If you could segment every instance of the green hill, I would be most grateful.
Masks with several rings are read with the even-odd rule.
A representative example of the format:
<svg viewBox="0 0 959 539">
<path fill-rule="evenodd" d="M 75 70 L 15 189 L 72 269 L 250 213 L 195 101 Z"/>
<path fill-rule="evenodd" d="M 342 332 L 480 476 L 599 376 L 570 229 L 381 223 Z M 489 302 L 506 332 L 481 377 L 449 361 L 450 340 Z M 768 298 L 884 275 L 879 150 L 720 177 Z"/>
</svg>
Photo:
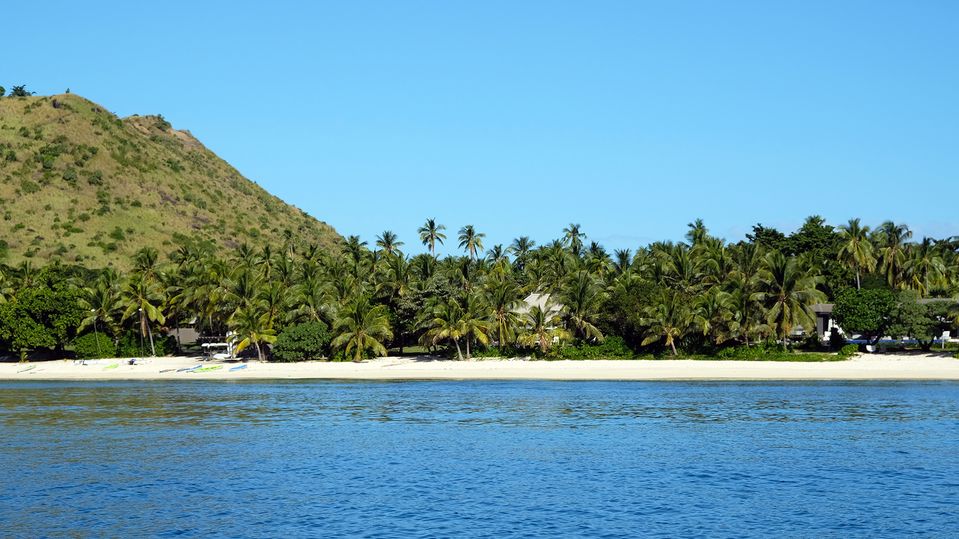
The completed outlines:
<svg viewBox="0 0 959 539">
<path fill-rule="evenodd" d="M 330 249 L 341 239 L 332 227 L 283 202 L 243 176 L 187 132 L 175 130 L 162 116 L 133 116 L 121 119 L 93 102 L 73 94 L 0 99 L 0 261 L 12 265 L 31 258 L 38 264 L 56 260 L 88 266 L 127 266 L 130 256 L 143 246 L 152 246 L 164 254 L 174 250 L 177 243 L 191 239 L 212 241 L 221 253 L 241 245 L 281 244 L 288 239 L 302 243 L 314 243 Z"/>
</svg>

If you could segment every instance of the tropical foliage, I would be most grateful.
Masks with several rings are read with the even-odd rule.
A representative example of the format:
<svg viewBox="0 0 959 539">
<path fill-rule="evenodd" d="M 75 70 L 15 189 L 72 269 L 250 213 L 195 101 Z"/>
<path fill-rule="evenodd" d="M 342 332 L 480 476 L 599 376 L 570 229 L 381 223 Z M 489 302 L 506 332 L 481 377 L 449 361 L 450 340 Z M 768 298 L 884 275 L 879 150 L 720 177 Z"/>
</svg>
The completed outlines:
<svg viewBox="0 0 959 539">
<path fill-rule="evenodd" d="M 955 326 L 959 313 L 953 300 L 927 307 L 930 298 L 956 298 L 959 293 L 959 240 L 923 238 L 914 242 L 907 226 L 890 222 L 871 228 L 854 219 L 837 228 L 818 217 L 811 217 L 792 235 L 757 224 L 744 241 L 731 243 L 712 235 L 701 219 L 691 222 L 684 242 L 662 242 L 609 253 L 572 222 L 555 241 L 538 244 L 525 235 L 484 251 L 485 234 L 470 224 L 455 229 L 458 254 L 439 257 L 435 251 L 445 243 L 447 227 L 430 218 L 416 232 L 425 253 L 404 254 L 402 235 L 386 230 L 369 244 L 355 235 L 344 239 L 332 250 L 286 238 L 285 242 L 242 243 L 223 258 L 209 243 L 186 241 L 165 255 L 146 247 L 118 267 L 130 267 L 125 273 L 58 265 L 36 268 L 27 262 L 12 267 L 0 265 L 0 348 L 14 355 L 67 350 L 76 339 L 86 355 L 102 354 L 102 340 L 89 334 L 105 336 L 116 350 L 142 348 L 143 353 L 163 353 L 169 344 L 158 336 L 191 324 L 205 337 L 232 336 L 239 348 L 264 359 L 292 360 L 322 357 L 358 360 L 413 346 L 463 359 L 495 353 L 564 358 L 609 356 L 724 354 L 733 358 L 774 349 L 783 354 L 815 326 L 814 304 L 837 301 L 836 314 L 851 330 L 873 339 L 897 330 L 928 343 L 936 331 Z"/>
</svg>

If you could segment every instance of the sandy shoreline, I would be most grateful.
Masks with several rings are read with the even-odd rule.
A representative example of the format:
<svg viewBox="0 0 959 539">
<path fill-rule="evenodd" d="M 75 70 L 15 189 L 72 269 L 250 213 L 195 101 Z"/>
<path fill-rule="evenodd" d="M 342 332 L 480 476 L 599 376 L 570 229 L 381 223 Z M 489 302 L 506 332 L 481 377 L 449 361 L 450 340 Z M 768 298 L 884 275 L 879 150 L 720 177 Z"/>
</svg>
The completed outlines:
<svg viewBox="0 0 959 539">
<path fill-rule="evenodd" d="M 221 362 L 202 362 L 197 358 L 150 358 L 129 366 L 126 360 L 91 360 L 84 365 L 72 360 L 0 364 L 0 380 L 226 380 L 301 379 L 406 380 L 730 380 L 959 380 L 959 360 L 942 355 L 922 355 L 889 355 L 861 356 L 845 361 L 811 363 L 755 361 L 652 360 L 532 361 L 519 359 L 463 361 L 443 360 L 429 358 L 389 357 L 355 363 L 306 362 L 300 363 L 269 363 L 249 362 L 244 369 L 230 370 L 241 363 Z M 206 368 L 203 372 L 176 372 L 196 365 Z"/>
</svg>

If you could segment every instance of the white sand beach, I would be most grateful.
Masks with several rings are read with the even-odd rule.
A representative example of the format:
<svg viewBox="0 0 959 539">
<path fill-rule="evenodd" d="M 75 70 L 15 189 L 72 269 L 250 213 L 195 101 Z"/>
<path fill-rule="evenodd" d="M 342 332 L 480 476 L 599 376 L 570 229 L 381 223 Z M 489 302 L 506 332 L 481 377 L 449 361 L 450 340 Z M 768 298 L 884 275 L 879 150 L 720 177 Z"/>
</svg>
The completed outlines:
<svg viewBox="0 0 959 539">
<path fill-rule="evenodd" d="M 432 358 L 388 357 L 356 363 L 342 362 L 261 363 L 207 362 L 185 357 L 147 358 L 131 366 L 127 360 L 98 360 L 82 363 L 71 360 L 0 364 L 0 380 L 215 380 L 298 379 L 422 380 L 438 379 L 457 380 L 759 380 L 959 380 L 959 360 L 943 354 L 905 355 L 861 355 L 845 361 L 824 362 L 723 361 L 701 360 L 630 360 L 536 361 L 523 359 L 458 361 Z M 201 365 L 201 369 L 193 372 L 179 370 Z"/>
</svg>

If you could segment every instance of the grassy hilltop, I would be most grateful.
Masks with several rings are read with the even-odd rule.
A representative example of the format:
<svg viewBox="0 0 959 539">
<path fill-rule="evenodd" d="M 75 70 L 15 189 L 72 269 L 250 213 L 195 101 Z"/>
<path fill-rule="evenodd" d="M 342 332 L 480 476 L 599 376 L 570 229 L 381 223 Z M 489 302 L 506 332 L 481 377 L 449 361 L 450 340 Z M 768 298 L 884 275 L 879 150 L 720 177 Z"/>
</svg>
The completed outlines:
<svg viewBox="0 0 959 539">
<path fill-rule="evenodd" d="M 188 238 L 212 241 L 221 253 L 242 245 L 281 244 L 288 239 L 330 248 L 341 239 L 333 228 L 263 190 L 205 147 L 187 131 L 176 130 L 161 116 L 133 116 L 121 119 L 99 105 L 75 94 L 49 96 L 5 97 L 0 100 L 0 261 L 12 265 L 31 258 L 37 265 L 56 260 L 90 266 L 126 266 L 134 252 L 147 245 L 167 254 Z"/>
</svg>

